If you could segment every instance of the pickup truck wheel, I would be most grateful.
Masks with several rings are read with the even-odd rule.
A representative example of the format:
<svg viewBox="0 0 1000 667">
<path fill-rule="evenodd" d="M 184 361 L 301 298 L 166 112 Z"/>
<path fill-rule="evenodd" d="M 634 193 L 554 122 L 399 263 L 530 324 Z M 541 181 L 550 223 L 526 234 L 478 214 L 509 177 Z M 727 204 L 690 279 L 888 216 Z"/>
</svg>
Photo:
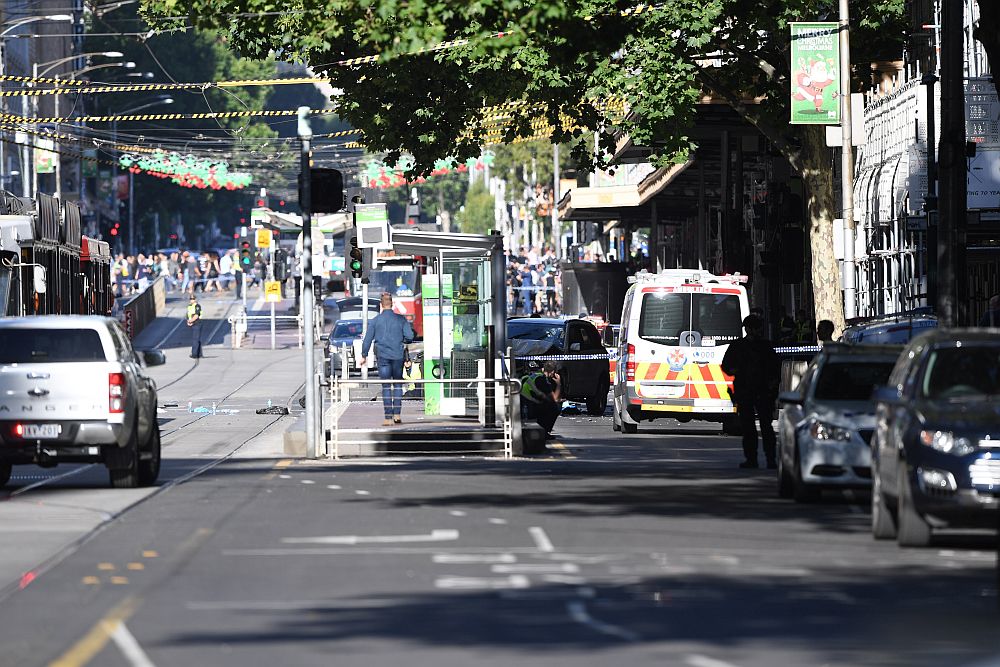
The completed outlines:
<svg viewBox="0 0 1000 667">
<path fill-rule="evenodd" d="M 111 447 L 104 456 L 109 472 L 110 483 L 113 488 L 136 488 L 139 484 L 138 432 L 138 424 L 136 423 L 132 436 L 125 447 Z"/>
<path fill-rule="evenodd" d="M 150 457 L 141 459 L 138 461 L 138 477 L 139 485 L 144 486 L 150 486 L 156 483 L 160 470 L 161 462 L 161 447 L 160 432 L 158 424 L 155 424 L 152 429 L 144 453 Z"/>
<path fill-rule="evenodd" d="M 10 479 L 12 472 L 12 465 L 5 463 L 0 463 L 0 487 L 5 486 Z"/>
</svg>

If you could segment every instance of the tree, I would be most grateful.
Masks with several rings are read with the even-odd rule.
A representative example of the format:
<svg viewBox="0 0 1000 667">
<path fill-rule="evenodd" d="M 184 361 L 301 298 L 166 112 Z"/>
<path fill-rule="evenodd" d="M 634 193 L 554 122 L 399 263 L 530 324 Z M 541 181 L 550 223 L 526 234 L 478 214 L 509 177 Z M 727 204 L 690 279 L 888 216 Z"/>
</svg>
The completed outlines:
<svg viewBox="0 0 1000 667">
<path fill-rule="evenodd" d="M 477 154 L 485 142 L 548 135 L 561 144 L 596 130 L 599 146 L 610 146 L 618 133 L 628 133 L 638 145 L 658 146 L 653 161 L 660 166 L 684 161 L 693 144 L 687 132 L 695 122 L 697 104 L 705 93 L 724 100 L 765 135 L 804 180 L 809 211 L 815 317 L 844 324 L 839 277 L 832 246 L 833 192 L 829 152 L 824 145 L 822 128 L 789 126 L 787 105 L 790 78 L 788 22 L 836 17 L 835 0 L 678 0 L 626 9 L 613 0 L 481 0 L 472 4 L 445 0 L 374 0 L 365 3 L 295 0 L 291 5 L 273 0 L 142 0 L 146 15 L 169 25 L 169 17 L 186 12 L 195 25 L 225 30 L 232 44 L 247 56 L 263 57 L 272 52 L 307 62 L 328 75 L 343 94 L 338 101 L 341 116 L 363 132 L 369 149 L 387 153 L 391 162 L 404 150 L 415 157 L 415 172 L 425 171 L 442 155 L 463 159 Z M 862 63 L 900 54 L 904 0 L 855 0 L 851 3 L 854 61 Z M 573 157 L 582 166 L 606 160 L 606 156 L 577 141 Z M 378 62 L 359 65 L 342 60 L 377 54 Z M 427 49 L 438 42 L 460 39 L 469 40 L 441 50 Z"/>
<path fill-rule="evenodd" d="M 486 234 L 492 229 L 496 228 L 495 219 L 495 200 L 481 180 L 477 180 L 467 191 L 464 207 L 456 215 L 458 230 L 463 233 Z"/>
</svg>

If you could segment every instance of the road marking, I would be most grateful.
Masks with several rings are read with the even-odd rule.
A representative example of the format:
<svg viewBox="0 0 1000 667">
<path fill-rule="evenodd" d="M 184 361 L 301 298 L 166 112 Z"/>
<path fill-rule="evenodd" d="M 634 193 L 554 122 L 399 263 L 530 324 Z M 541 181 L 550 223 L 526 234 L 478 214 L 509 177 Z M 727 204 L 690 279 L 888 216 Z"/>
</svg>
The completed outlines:
<svg viewBox="0 0 1000 667">
<path fill-rule="evenodd" d="M 625 641 L 633 642 L 639 639 L 638 635 L 626 629 L 622 628 L 599 621 L 590 616 L 584 603 L 580 601 L 572 601 L 567 603 L 567 608 L 570 618 L 575 622 L 585 625 L 602 634 L 615 637 Z"/>
<path fill-rule="evenodd" d="M 554 552 L 554 547 L 544 530 L 540 527 L 530 527 L 529 531 L 539 551 L 546 552 Z"/>
<path fill-rule="evenodd" d="M 449 514 L 456 517 L 463 517 L 467 515 L 468 514 L 464 511 L 458 510 L 453 510 L 449 512 Z"/>
<path fill-rule="evenodd" d="M 158 552 L 154 550 L 144 550 L 141 555 L 145 558 L 154 558 L 158 557 Z"/>
<path fill-rule="evenodd" d="M 435 580 L 435 587 L 446 589 L 490 589 L 494 590 L 515 589 L 525 589 L 530 587 L 530 580 L 522 575 L 512 575 L 508 577 L 499 578 L 455 577 L 442 577 Z"/>
<path fill-rule="evenodd" d="M 436 530 L 429 534 L 377 536 L 361 536 L 355 535 L 281 538 L 282 543 L 289 544 L 345 544 L 349 545 L 375 543 L 435 542 L 457 540 L 459 536 L 459 531 L 448 529 Z"/>
<path fill-rule="evenodd" d="M 100 585 L 100 580 L 98 577 L 90 575 L 92 576 L 87 576 L 83 577 L 82 582 L 85 585 Z"/>
<path fill-rule="evenodd" d="M 339 485 L 331 484 L 326 486 L 326 488 L 332 490 L 340 490 L 342 487 Z"/>
<path fill-rule="evenodd" d="M 357 495 L 367 496 L 365 495 L 370 495 L 370 492 L 366 490 L 354 490 Z"/>
<path fill-rule="evenodd" d="M 272 469 L 278 470 L 282 470 L 287 468 L 292 465 L 293 461 L 292 459 L 286 459 L 277 461 Z"/>
<path fill-rule="evenodd" d="M 126 565 L 128 570 L 144 570 L 144 564 L 139 562 L 131 562 Z"/>
<path fill-rule="evenodd" d="M 432 559 L 434 563 L 441 564 L 477 564 L 512 563 L 516 563 L 516 556 L 510 553 L 492 554 L 468 554 L 446 553 L 435 553 Z"/>
<path fill-rule="evenodd" d="M 129 582 L 128 578 L 124 576 L 110 576 L 110 583 L 116 585 L 127 585 Z"/>
<path fill-rule="evenodd" d="M 563 460 L 573 460 L 577 458 L 576 456 L 572 454 L 564 444 L 559 442 L 553 442 L 548 445 L 551 447 L 558 453 Z"/>
<path fill-rule="evenodd" d="M 732 663 L 697 654 L 693 654 L 686 657 L 685 663 L 693 667 L 738 667 Z"/>
<path fill-rule="evenodd" d="M 114 571 L 116 568 L 114 564 L 106 562 L 102 562 L 97 565 L 97 569 L 103 571 Z"/>
<path fill-rule="evenodd" d="M 291 475 L 286 474 L 282 474 L 278 476 L 281 479 L 291 479 Z"/>
<path fill-rule="evenodd" d="M 547 583 L 552 583 L 568 585 L 581 585 L 587 583 L 587 578 L 580 576 L 576 576 L 557 574 L 547 574 L 542 576 L 543 581 Z"/>
<path fill-rule="evenodd" d="M 301 480 L 301 483 L 305 485 L 310 485 L 315 484 L 315 481 L 306 479 L 307 480 Z"/>
<path fill-rule="evenodd" d="M 119 622 L 111 637 L 120 650 L 127 661 L 134 667 L 155 667 L 138 642 L 123 622 Z"/>
<path fill-rule="evenodd" d="M 488 522 L 495 525 L 503 525 L 507 524 L 507 520 L 502 518 L 490 518 L 489 517 Z"/>
<path fill-rule="evenodd" d="M 92 627 L 90 631 L 57 659 L 51 663 L 48 667 L 82 667 L 90 662 L 103 648 L 119 625 L 130 617 L 134 612 L 138 604 L 136 598 L 128 597 L 117 605 Z"/>
<path fill-rule="evenodd" d="M 495 565 L 490 569 L 495 573 L 509 574 L 516 573 L 536 573 L 540 574 L 549 573 L 557 573 L 574 574 L 579 572 L 579 567 L 572 563 L 521 563 L 519 564 L 501 564 Z"/>
</svg>

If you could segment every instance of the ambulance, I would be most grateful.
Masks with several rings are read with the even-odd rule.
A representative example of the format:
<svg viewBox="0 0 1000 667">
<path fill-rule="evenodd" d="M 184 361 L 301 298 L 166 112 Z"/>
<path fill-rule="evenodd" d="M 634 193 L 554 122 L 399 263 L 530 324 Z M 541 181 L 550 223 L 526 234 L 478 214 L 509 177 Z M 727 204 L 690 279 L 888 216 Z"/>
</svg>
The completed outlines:
<svg viewBox="0 0 1000 667">
<path fill-rule="evenodd" d="M 643 271 L 629 278 L 630 285 L 624 300 L 618 351 L 619 356 L 613 388 L 613 429 L 626 433 L 636 433 L 641 421 L 669 417 L 684 422 L 694 419 L 720 422 L 727 431 L 735 426 L 735 410 L 729 394 L 734 379 L 721 371 L 721 363 L 729 344 L 743 336 L 742 320 L 750 313 L 745 286 L 746 277 L 738 274 L 717 276 L 703 270 L 671 269 L 654 274 Z"/>
</svg>

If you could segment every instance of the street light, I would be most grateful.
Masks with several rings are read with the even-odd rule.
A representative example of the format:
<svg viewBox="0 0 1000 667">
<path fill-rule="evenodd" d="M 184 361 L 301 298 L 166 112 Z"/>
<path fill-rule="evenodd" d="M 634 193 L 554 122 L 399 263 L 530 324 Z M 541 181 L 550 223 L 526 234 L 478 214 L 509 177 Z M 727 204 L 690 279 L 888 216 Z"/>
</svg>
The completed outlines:
<svg viewBox="0 0 1000 667">
<path fill-rule="evenodd" d="M 73 22 L 73 16 L 66 14 L 54 14 L 26 17 L 2 23 L 0 26 L 6 26 L 0 33 L 0 77 L 6 73 L 6 63 L 5 42 L 9 33 L 25 25 L 41 21 L 66 22 Z M 22 195 L 27 197 L 29 193 L 28 186 L 29 182 L 26 168 L 27 162 L 27 146 L 22 146 L 21 165 Z M 5 142 L 0 141 L 0 171 L 6 171 L 4 146 Z M 22 96 L 21 101 L 22 107 L 21 112 L 23 117 L 27 112 L 27 99 Z M 5 111 L 5 101 L 0 98 L 0 114 Z"/>
<path fill-rule="evenodd" d="M 72 72 L 73 76 L 78 76 L 87 72 L 93 71 L 97 69 L 119 67 L 129 69 L 134 69 L 137 63 L 130 61 L 127 62 L 119 63 L 108 63 L 90 66 L 88 66 Z"/>
<path fill-rule="evenodd" d="M 98 56 L 113 58 L 119 58 L 125 55 L 120 51 L 102 51 L 78 54 L 42 63 L 33 63 L 33 78 L 37 79 L 60 65 L 73 60 Z M 56 197 L 61 199 L 61 160 L 56 160 L 55 165 L 55 176 L 56 184 L 54 193 Z M 60 95 L 56 94 L 53 101 L 55 118 L 59 118 L 59 103 Z M 38 99 L 36 96 L 33 101 L 35 106 L 35 115 L 37 118 L 37 109 Z M 37 173 L 36 171 L 34 190 L 37 194 Z"/>
<path fill-rule="evenodd" d="M 129 171 L 129 202 L 128 227 L 129 241 L 128 246 L 129 254 L 134 256 L 136 243 L 136 231 L 134 227 L 134 172 Z M 116 115 L 124 115 L 162 104 L 174 104 L 174 99 L 168 95 L 160 95 L 148 102 L 132 108 L 119 110 Z M 118 163 L 116 159 L 113 164 L 113 187 L 117 192 L 117 179 Z M 117 144 L 117 121 L 112 120 L 112 144 Z"/>
</svg>

